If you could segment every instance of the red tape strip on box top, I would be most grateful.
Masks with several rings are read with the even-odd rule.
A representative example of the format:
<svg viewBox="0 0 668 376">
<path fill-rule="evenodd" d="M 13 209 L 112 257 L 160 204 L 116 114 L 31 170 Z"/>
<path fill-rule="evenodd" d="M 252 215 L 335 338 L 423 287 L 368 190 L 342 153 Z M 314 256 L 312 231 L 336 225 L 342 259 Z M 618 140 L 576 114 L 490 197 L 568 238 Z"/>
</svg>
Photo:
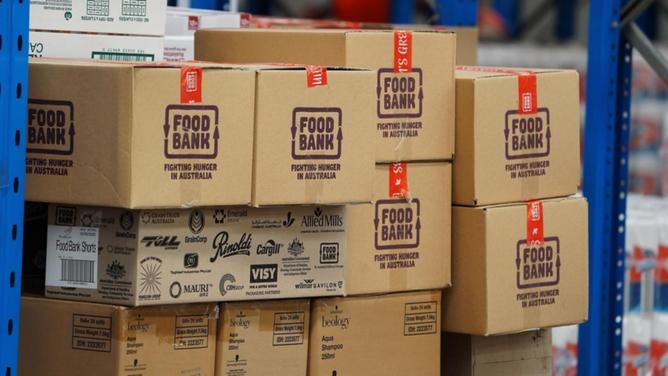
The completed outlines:
<svg viewBox="0 0 668 376">
<path fill-rule="evenodd" d="M 410 31 L 399 30 L 394 32 L 394 72 L 399 73 L 412 72 L 412 32 Z"/>
<path fill-rule="evenodd" d="M 527 205 L 527 243 L 531 245 L 536 244 L 544 244 L 544 236 L 543 213 L 543 208 L 542 201 L 529 201 Z"/>
<path fill-rule="evenodd" d="M 390 164 L 389 169 L 389 197 L 395 197 L 406 198 L 408 194 L 408 187 L 407 166 L 406 162 L 399 162 Z"/>
<path fill-rule="evenodd" d="M 313 87 L 324 86 L 328 84 L 328 78 L 327 71 L 326 67 L 320 66 L 310 65 L 306 65 L 305 68 L 307 76 L 307 87 L 311 88 Z"/>
<path fill-rule="evenodd" d="M 202 67 L 185 66 L 181 66 L 181 104 L 198 103 L 202 101 Z"/>
</svg>

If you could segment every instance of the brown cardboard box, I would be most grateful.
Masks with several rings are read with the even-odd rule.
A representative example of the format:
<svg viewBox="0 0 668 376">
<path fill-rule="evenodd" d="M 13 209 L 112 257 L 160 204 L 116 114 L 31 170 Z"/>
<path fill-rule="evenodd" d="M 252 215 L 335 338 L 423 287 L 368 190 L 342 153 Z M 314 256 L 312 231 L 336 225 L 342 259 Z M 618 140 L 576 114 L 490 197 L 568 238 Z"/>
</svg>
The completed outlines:
<svg viewBox="0 0 668 376">
<path fill-rule="evenodd" d="M 214 304 L 176 305 L 167 307 L 129 308 L 107 305 L 46 299 L 39 297 L 23 297 L 21 310 L 19 375 L 34 376 L 67 375 L 75 376 L 178 375 L 194 375 L 209 376 L 214 375 L 216 330 L 218 307 Z"/>
<path fill-rule="evenodd" d="M 90 61 L 35 59 L 30 62 L 30 79 L 28 116 L 26 200 L 136 208 L 183 207 L 206 205 L 244 205 L 250 203 L 255 79 L 254 71 L 210 64 L 201 65 L 201 103 L 192 104 L 184 103 L 181 93 L 182 70 L 179 65 L 143 65 Z"/>
<path fill-rule="evenodd" d="M 456 57 L 456 65 L 477 65 L 478 31 L 478 27 L 460 27 L 440 26 L 418 25 L 406 25 L 383 23 L 354 22 L 334 20 L 321 20 L 252 16 L 249 27 L 266 29 L 271 28 L 304 29 L 350 29 L 381 30 L 408 29 L 420 31 L 446 30 L 455 33 L 457 38 Z"/>
<path fill-rule="evenodd" d="M 420 290 L 443 288 L 451 284 L 450 263 L 451 221 L 451 164 L 447 162 L 417 162 L 404 164 L 378 164 L 374 176 L 374 203 L 349 205 L 347 213 L 350 225 L 347 232 L 346 283 L 346 292 L 352 295 Z M 401 177 L 404 170 L 408 188 L 407 198 L 391 197 L 390 188 L 394 175 Z"/>
<path fill-rule="evenodd" d="M 355 375 L 407 375 L 436 376 L 440 374 L 440 315 L 441 291 L 424 291 L 420 292 L 341 298 L 327 298 L 317 299 L 312 302 L 311 325 L 311 336 L 308 367 L 310 376 Z"/>
<path fill-rule="evenodd" d="M 371 201 L 373 160 L 369 145 L 374 133 L 367 125 L 373 123 L 373 98 L 367 94 L 375 84 L 375 71 L 336 68 L 327 70 L 326 85 L 307 88 L 307 75 L 303 68 L 266 68 L 258 70 L 257 77 L 256 119 L 253 178 L 253 205 L 338 204 Z"/>
<path fill-rule="evenodd" d="M 183 210 L 153 210 L 131 211 L 120 209 L 50 205 L 47 250 L 46 295 L 57 298 L 111 303 L 134 306 L 213 301 L 229 301 L 343 295 L 345 291 L 345 233 L 348 223 L 344 206 L 308 206 L 260 208 L 232 207 Z"/>
<path fill-rule="evenodd" d="M 309 334 L 310 300 L 278 300 L 275 301 L 226 303 L 222 305 L 222 318 L 219 322 L 216 357 L 216 376 L 236 376 L 240 375 L 269 376 L 279 375 L 306 376 L 307 366 Z"/>
<path fill-rule="evenodd" d="M 442 354 L 442 375 L 449 376 L 548 376 L 552 375 L 551 329 L 507 335 L 495 336 L 474 336 L 451 333 L 443 333 Z"/>
<path fill-rule="evenodd" d="M 577 191 L 580 178 L 580 140 L 579 85 L 577 72 L 560 70 L 532 70 L 536 76 L 526 75 L 527 70 L 516 70 L 486 67 L 459 67 L 456 72 L 457 109 L 456 114 L 456 141 L 457 157 L 454 163 L 453 188 L 453 204 L 475 206 L 572 195 Z"/>
<path fill-rule="evenodd" d="M 375 129 L 376 161 L 452 160 L 454 152 L 454 87 L 453 72 L 455 61 L 455 36 L 452 32 L 412 31 L 412 71 L 407 73 L 394 73 L 395 43 L 398 51 L 403 51 L 406 33 L 387 31 L 305 30 L 256 29 L 238 30 L 210 29 L 197 31 L 195 39 L 195 54 L 197 59 L 238 63 L 290 63 L 356 67 L 379 69 L 373 87 L 357 93 L 374 100 L 370 105 L 376 117 L 366 125 Z M 397 58 L 405 56 L 398 52 Z"/>
<path fill-rule="evenodd" d="M 447 331 L 478 335 L 489 335 L 519 332 L 533 329 L 579 323 L 587 319 L 588 307 L 588 236 L 587 203 L 584 198 L 567 198 L 542 201 L 544 245 L 527 247 L 527 207 L 526 203 L 483 207 L 453 207 L 453 222 L 452 287 L 445 292 L 443 315 L 443 328 Z"/>
</svg>

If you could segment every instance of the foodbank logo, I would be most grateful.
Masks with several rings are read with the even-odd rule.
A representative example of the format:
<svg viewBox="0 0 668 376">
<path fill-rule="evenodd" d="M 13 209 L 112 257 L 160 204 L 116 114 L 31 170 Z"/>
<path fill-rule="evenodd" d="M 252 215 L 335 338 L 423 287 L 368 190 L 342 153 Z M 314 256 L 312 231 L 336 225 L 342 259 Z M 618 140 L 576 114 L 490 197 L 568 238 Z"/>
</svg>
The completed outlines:
<svg viewBox="0 0 668 376">
<path fill-rule="evenodd" d="M 74 110 L 73 103 L 68 101 L 45 100 L 39 99 L 28 99 L 27 153 L 58 155 L 64 156 L 73 154 L 75 137 Z"/>
<path fill-rule="evenodd" d="M 164 156 L 169 159 L 215 159 L 218 155 L 220 134 L 219 129 L 219 111 L 217 106 L 203 105 L 170 105 L 166 108 L 165 122 L 163 127 L 164 143 Z"/>
<path fill-rule="evenodd" d="M 422 225 L 420 219 L 420 202 L 416 197 L 409 201 L 401 198 L 394 199 L 378 200 L 375 205 L 374 232 L 376 250 L 408 248 L 417 248 L 420 244 L 420 232 Z"/>
<path fill-rule="evenodd" d="M 292 119 L 292 124 L 290 129 L 292 138 L 292 158 L 295 160 L 312 160 L 317 159 L 338 160 L 341 155 L 343 135 L 342 128 L 342 112 L 340 108 L 297 107 L 293 110 Z"/>
</svg>

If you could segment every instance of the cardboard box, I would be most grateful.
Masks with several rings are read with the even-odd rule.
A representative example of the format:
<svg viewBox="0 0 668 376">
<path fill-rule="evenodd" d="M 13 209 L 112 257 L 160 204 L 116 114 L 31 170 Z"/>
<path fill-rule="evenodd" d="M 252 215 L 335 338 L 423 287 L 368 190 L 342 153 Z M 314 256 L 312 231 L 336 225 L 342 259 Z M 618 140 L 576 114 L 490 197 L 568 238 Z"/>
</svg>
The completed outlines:
<svg viewBox="0 0 668 376">
<path fill-rule="evenodd" d="M 159 61 L 163 59 L 164 42 L 162 37 L 91 34 L 55 32 L 30 31 L 30 48 L 29 53 L 31 57 L 74 58 L 80 58 L 119 61 L 129 61 L 144 62 Z"/>
<path fill-rule="evenodd" d="M 27 168 L 26 199 L 36 201 L 135 208 L 184 207 L 210 205 L 247 205 L 251 199 L 251 178 L 255 71 L 211 64 L 199 65 L 202 71 L 184 69 L 179 65 L 155 65 L 35 59 L 30 62 L 30 82 L 28 106 Z M 188 73 L 201 79 L 199 103 L 188 103 L 188 96 L 182 95 L 181 78 Z"/>
<path fill-rule="evenodd" d="M 197 302 L 251 300 L 343 295 L 345 291 L 345 233 L 348 223 L 344 206 L 307 206 L 262 208 L 230 207 L 183 210 L 153 210 L 131 211 L 120 209 L 51 205 L 49 209 L 49 224 L 47 246 L 46 295 L 50 297 L 137 306 Z"/>
<path fill-rule="evenodd" d="M 305 74 L 303 67 L 258 69 L 256 93 L 256 119 L 253 167 L 253 204 L 257 206 L 270 205 L 314 204 L 339 204 L 371 201 L 374 157 L 370 149 L 370 142 L 373 138 L 373 129 L 366 125 L 373 124 L 374 112 L 373 96 L 368 95 L 375 83 L 375 71 L 337 68 Z"/>
<path fill-rule="evenodd" d="M 357 31 L 333 30 L 303 30 L 257 29 L 235 30 L 210 29 L 197 31 L 195 41 L 195 57 L 200 60 L 245 63 L 267 62 L 309 64 L 371 68 L 378 70 L 374 85 L 363 92 L 375 101 L 371 104 L 375 117 L 367 124 L 375 130 L 376 162 L 435 160 L 452 160 L 454 152 L 454 93 L 455 35 L 449 32 Z"/>
<path fill-rule="evenodd" d="M 456 73 L 457 83 L 456 147 L 457 157 L 454 163 L 453 188 L 453 204 L 476 206 L 572 195 L 577 191 L 580 179 L 580 118 L 578 75 L 576 71 L 553 70 L 521 70 L 486 67 L 459 67 Z"/>
<path fill-rule="evenodd" d="M 53 300 L 37 297 L 22 297 L 18 375 L 42 376 L 55 375 L 88 376 L 92 375 L 109 376 L 142 375 L 214 375 L 216 328 L 219 308 L 214 304 L 180 305 L 166 307 L 128 308 L 109 305 Z"/>
<path fill-rule="evenodd" d="M 162 36 L 165 32 L 165 24 L 166 2 L 153 0 L 30 0 L 30 29 L 45 31 L 68 31 L 102 33 Z"/>
<path fill-rule="evenodd" d="M 335 20 L 286 18 L 274 17 L 265 17 L 255 15 L 250 20 L 249 27 L 266 29 L 271 28 L 304 29 L 345 29 L 384 30 L 403 30 L 408 29 L 418 31 L 425 31 L 444 30 L 455 33 L 457 41 L 456 56 L 456 65 L 477 65 L 478 31 L 478 27 L 460 27 L 421 25 L 413 25 L 381 23 L 356 22 Z"/>
<path fill-rule="evenodd" d="M 279 374 L 294 376 L 306 376 L 307 368 L 310 316 L 310 300 L 278 300 L 276 301 L 228 303 L 222 304 L 222 318 L 219 322 L 216 355 L 216 376 L 235 376 L 239 375 L 270 376 Z"/>
<path fill-rule="evenodd" d="M 250 19 L 250 14 L 246 13 L 238 13 L 200 9 L 175 7 L 167 6 L 165 35 L 178 36 L 184 36 L 188 35 L 193 36 L 196 30 L 208 28 L 235 28 L 248 27 Z"/>
<path fill-rule="evenodd" d="M 443 354 L 442 363 L 443 375 L 462 376 L 548 376 L 552 375 L 552 349 L 551 330 L 537 330 L 518 334 L 484 337 L 450 333 L 444 333 L 442 347 Z"/>
<path fill-rule="evenodd" d="M 374 176 L 374 202 L 369 204 L 348 205 L 349 228 L 347 232 L 346 283 L 346 292 L 351 295 L 433 289 L 443 288 L 451 284 L 450 262 L 451 224 L 451 164 L 446 162 L 417 162 L 404 164 L 377 164 Z M 407 183 L 408 191 L 405 198 L 392 196 L 393 184 L 397 177 Z"/>
<path fill-rule="evenodd" d="M 452 287 L 445 292 L 443 316 L 443 328 L 447 331 L 478 335 L 506 334 L 541 328 L 579 323 L 587 319 L 588 307 L 588 236 L 587 203 L 584 198 L 573 197 L 542 201 L 542 210 L 536 205 L 529 210 L 527 203 L 482 207 L 453 207 L 453 220 Z M 543 242 L 536 238 L 532 234 L 542 234 Z M 535 223 L 527 218 L 540 218 Z"/>
<path fill-rule="evenodd" d="M 168 35 L 164 37 L 164 60 L 167 61 L 176 62 L 194 60 L 194 36 L 174 36 Z"/>
<path fill-rule="evenodd" d="M 340 298 L 325 298 L 312 300 L 311 323 L 311 340 L 309 346 L 309 376 L 351 375 L 409 375 L 436 376 L 440 375 L 440 317 L 441 290 L 397 294 Z"/>
</svg>

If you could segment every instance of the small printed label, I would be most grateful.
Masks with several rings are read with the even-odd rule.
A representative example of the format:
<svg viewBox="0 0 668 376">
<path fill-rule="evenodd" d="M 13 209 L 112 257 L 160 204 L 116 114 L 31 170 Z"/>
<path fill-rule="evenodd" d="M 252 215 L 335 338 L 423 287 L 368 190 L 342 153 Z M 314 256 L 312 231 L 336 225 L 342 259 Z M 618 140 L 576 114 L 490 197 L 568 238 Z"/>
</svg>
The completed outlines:
<svg viewBox="0 0 668 376">
<path fill-rule="evenodd" d="M 407 164 L 406 162 L 401 162 L 397 163 L 393 163 L 389 165 L 389 197 L 394 198 L 406 198 L 408 194 L 408 187 Z"/>
<path fill-rule="evenodd" d="M 526 239 L 529 245 L 539 244 L 539 245 L 544 243 L 543 206 L 541 201 L 529 201 L 527 204 L 527 223 L 526 221 L 527 235 Z"/>
<path fill-rule="evenodd" d="M 303 344 L 304 340 L 305 316 L 304 312 L 279 312 L 274 314 L 273 339 L 273 346 L 282 346 L 299 345 Z"/>
<path fill-rule="evenodd" d="M 184 350 L 204 348 L 208 348 L 209 326 L 209 315 L 190 315 L 186 316 L 176 316 L 174 348 L 176 350 Z"/>
<path fill-rule="evenodd" d="M 437 333 L 438 302 L 433 301 L 425 302 L 409 303 L 405 304 L 404 329 L 404 336 L 409 336 L 433 334 Z"/>
<path fill-rule="evenodd" d="M 520 72 L 518 76 L 518 98 L 519 106 L 518 111 L 522 114 L 531 114 L 536 112 L 537 106 L 537 85 L 536 74 L 532 72 Z"/>
<path fill-rule="evenodd" d="M 412 71 L 412 31 L 400 30 L 394 32 L 394 73 L 404 73 Z"/>
<path fill-rule="evenodd" d="M 202 67 L 183 66 L 181 69 L 181 104 L 201 103 L 202 99 Z"/>
<path fill-rule="evenodd" d="M 195 31 L 199 29 L 200 21 L 200 17 L 196 15 L 189 15 L 188 18 L 188 30 L 191 31 Z"/>
<path fill-rule="evenodd" d="M 313 87 L 324 86 L 328 84 L 327 68 L 322 66 L 306 65 L 305 67 L 307 78 L 307 87 L 311 88 Z"/>
<path fill-rule="evenodd" d="M 49 225 L 47 237 L 47 252 L 46 285 L 58 287 L 74 287 L 92 289 L 97 289 L 98 275 L 97 271 L 98 265 L 98 249 L 99 229 L 95 227 L 84 227 Z"/>
<path fill-rule="evenodd" d="M 84 315 L 75 313 L 72 317 L 72 349 L 79 350 L 102 352 L 111 352 L 112 332 L 112 318 L 105 316 Z"/>
</svg>

